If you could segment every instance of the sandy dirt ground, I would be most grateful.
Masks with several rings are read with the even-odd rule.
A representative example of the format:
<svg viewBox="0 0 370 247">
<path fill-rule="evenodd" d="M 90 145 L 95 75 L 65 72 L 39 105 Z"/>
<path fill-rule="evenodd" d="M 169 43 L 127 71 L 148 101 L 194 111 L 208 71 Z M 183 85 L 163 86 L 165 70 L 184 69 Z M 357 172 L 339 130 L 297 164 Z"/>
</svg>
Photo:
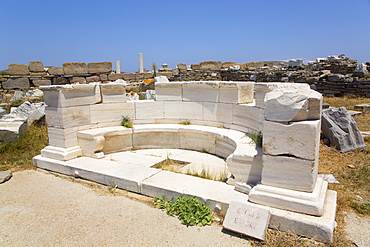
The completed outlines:
<svg viewBox="0 0 370 247">
<path fill-rule="evenodd" d="M 177 218 L 167 216 L 165 212 L 140 202 L 121 196 L 106 195 L 110 192 L 101 193 L 81 184 L 72 182 L 41 171 L 28 170 L 14 173 L 10 180 L 0 185 L 0 246 L 248 246 L 248 240 L 222 232 L 222 227 L 215 225 L 204 227 L 187 227 L 181 224 Z"/>
</svg>

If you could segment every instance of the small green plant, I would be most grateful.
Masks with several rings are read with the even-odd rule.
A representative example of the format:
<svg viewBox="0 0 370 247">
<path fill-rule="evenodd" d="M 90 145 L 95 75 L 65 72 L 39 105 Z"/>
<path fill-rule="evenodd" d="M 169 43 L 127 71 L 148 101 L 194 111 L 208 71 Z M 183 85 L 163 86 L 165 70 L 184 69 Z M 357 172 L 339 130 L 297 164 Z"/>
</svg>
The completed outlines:
<svg viewBox="0 0 370 247">
<path fill-rule="evenodd" d="M 6 71 L 0 71 L 0 76 L 7 75 L 8 75 L 8 72 Z"/>
<path fill-rule="evenodd" d="M 186 125 L 190 125 L 191 124 L 189 120 L 187 120 L 182 122 L 181 123 L 181 124 Z"/>
<path fill-rule="evenodd" d="M 257 147 L 262 147 L 263 140 L 263 136 L 261 130 L 260 132 L 256 132 L 248 133 L 245 135 L 250 138 L 252 143 L 255 143 Z"/>
<path fill-rule="evenodd" d="M 362 204 L 352 200 L 351 203 L 351 207 L 355 209 L 358 213 L 365 214 L 369 214 L 370 216 L 370 203 L 364 203 Z"/>
<path fill-rule="evenodd" d="M 154 200 L 153 205 L 157 206 L 158 208 L 165 209 L 168 215 L 173 216 L 177 216 L 183 225 L 190 226 L 197 225 L 202 226 L 211 225 L 213 217 L 211 214 L 210 208 L 204 205 L 204 203 L 199 201 L 196 197 L 184 197 L 182 196 L 178 197 L 176 201 L 172 197 L 170 201 L 166 201 L 165 196 L 155 197 Z"/>
<path fill-rule="evenodd" d="M 133 125 L 129 117 L 127 116 L 122 116 L 121 122 L 121 126 L 123 126 L 127 128 L 133 128 Z"/>
</svg>

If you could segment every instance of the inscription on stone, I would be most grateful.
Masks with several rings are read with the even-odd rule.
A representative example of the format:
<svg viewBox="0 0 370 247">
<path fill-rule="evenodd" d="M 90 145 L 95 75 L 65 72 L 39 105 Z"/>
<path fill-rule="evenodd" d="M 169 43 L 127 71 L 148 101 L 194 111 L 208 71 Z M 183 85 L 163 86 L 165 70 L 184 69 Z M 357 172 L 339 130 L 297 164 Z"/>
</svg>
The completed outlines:
<svg viewBox="0 0 370 247">
<path fill-rule="evenodd" d="M 231 202 L 224 221 L 222 226 L 226 229 L 247 235 L 261 240 L 265 240 L 266 236 L 266 231 L 269 223 L 270 217 L 270 213 L 268 210 L 259 208 L 250 203 Z"/>
</svg>

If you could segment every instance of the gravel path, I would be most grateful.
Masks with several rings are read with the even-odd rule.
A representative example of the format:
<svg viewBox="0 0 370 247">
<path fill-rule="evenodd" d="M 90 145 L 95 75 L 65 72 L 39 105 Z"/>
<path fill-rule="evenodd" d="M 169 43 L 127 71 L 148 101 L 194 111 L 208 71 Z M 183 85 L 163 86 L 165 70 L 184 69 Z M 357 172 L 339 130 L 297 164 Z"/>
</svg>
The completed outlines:
<svg viewBox="0 0 370 247">
<path fill-rule="evenodd" d="M 38 171 L 28 170 L 14 173 L 12 179 L 0 185 L 0 246 L 244 246 L 248 245 L 248 241 L 222 232 L 222 227 L 215 225 L 207 227 L 188 227 L 181 225 L 177 218 L 167 216 L 165 212 L 142 203 L 125 197 L 104 195 L 78 183 L 74 183 L 53 175 Z"/>
</svg>

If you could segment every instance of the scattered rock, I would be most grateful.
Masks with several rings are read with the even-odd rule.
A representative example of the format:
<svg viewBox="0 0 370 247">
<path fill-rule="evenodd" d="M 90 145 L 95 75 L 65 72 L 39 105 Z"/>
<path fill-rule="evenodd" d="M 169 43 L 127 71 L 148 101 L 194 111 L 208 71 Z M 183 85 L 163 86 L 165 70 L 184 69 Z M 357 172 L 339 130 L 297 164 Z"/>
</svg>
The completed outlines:
<svg viewBox="0 0 370 247">
<path fill-rule="evenodd" d="M 350 152 L 358 150 L 362 150 L 366 148 L 363 138 L 359 130 L 355 121 L 345 108 L 341 107 L 342 108 L 334 108 L 323 111 L 322 116 L 322 124 L 321 129 L 325 137 L 329 139 L 331 145 L 341 152 Z"/>
<path fill-rule="evenodd" d="M 354 169 L 358 168 L 356 166 L 352 165 L 348 165 L 348 168 Z"/>
<path fill-rule="evenodd" d="M 12 176 L 12 172 L 9 170 L 7 171 L 0 171 L 0 184 L 5 182 L 9 180 Z"/>
</svg>

